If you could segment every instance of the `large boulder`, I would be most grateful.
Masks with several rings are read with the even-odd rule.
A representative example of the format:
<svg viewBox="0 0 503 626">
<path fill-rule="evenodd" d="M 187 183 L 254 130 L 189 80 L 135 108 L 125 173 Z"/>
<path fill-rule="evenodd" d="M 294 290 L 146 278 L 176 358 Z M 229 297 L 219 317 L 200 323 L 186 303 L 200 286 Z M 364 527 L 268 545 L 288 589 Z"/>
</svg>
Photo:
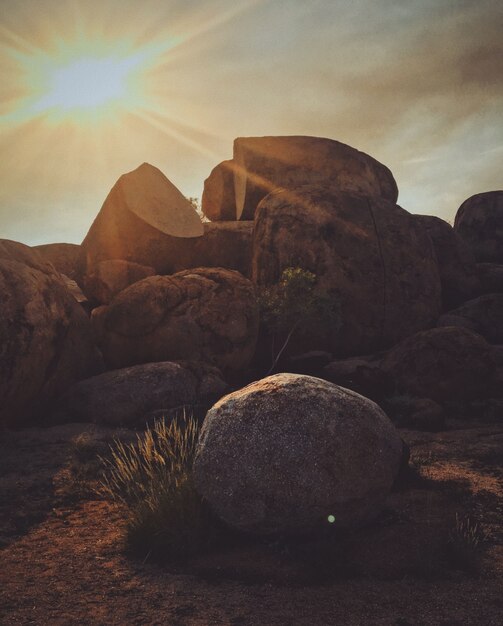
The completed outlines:
<svg viewBox="0 0 503 626">
<path fill-rule="evenodd" d="M 124 290 L 106 307 L 100 307 L 93 311 L 92 319 L 98 343 L 102 350 L 107 364 L 112 368 L 119 368 L 141 363 L 184 359 L 208 362 L 216 365 L 226 373 L 245 369 L 253 356 L 258 330 L 258 308 L 252 283 L 237 272 L 220 268 L 198 268 L 183 271 L 171 276 L 153 276 L 138 282 Z"/>
<path fill-rule="evenodd" d="M 445 309 L 455 306 L 479 294 L 480 284 L 476 270 L 474 256 L 466 243 L 447 222 L 435 216 L 421 215 L 415 215 L 415 219 L 425 228 L 432 240 L 438 262 L 442 288 L 442 295 L 443 305 Z"/>
<path fill-rule="evenodd" d="M 44 244 L 33 247 L 41 256 L 44 260 L 52 264 L 58 272 L 67 276 L 71 279 L 79 283 L 81 279 L 84 270 L 84 266 L 81 249 L 80 245 L 65 243 L 55 243 L 51 244 Z"/>
<path fill-rule="evenodd" d="M 236 208 L 234 186 L 234 176 L 235 164 L 231 159 L 220 163 L 214 168 L 204 183 L 204 188 L 201 201 L 201 208 L 204 215 L 211 221 L 232 221 L 236 219 Z"/>
<path fill-rule="evenodd" d="M 202 430 L 194 463 L 194 476 L 197 489 L 219 516 L 228 524 L 241 530 L 262 534 L 277 533 L 302 533 L 327 525 L 329 516 L 334 516 L 336 524 L 349 526 L 365 522 L 378 514 L 397 474 L 402 454 L 402 443 L 393 425 L 377 405 L 360 395 L 317 378 L 293 374 L 277 374 L 254 383 L 221 399 L 207 414 Z"/>
<path fill-rule="evenodd" d="M 300 267 L 315 273 L 320 289 L 333 294 L 341 303 L 342 327 L 337 334 L 327 327 L 320 345 L 311 348 L 329 349 L 338 356 L 368 354 L 392 345 L 419 330 L 433 326 L 441 311 L 441 288 L 437 261 L 431 240 L 424 228 L 412 215 L 389 201 L 340 192 L 331 188 L 303 187 L 293 191 L 279 190 L 268 195 L 259 205 L 255 220 L 252 275 L 258 285 L 271 285 L 278 281 L 283 270 L 288 267 Z"/>
<path fill-rule="evenodd" d="M 87 296 L 92 302 L 96 302 L 100 304 L 107 304 L 119 293 L 132 284 L 149 276 L 155 275 L 155 271 L 152 267 L 148 267 L 120 259 L 112 259 L 97 263 L 83 279 L 84 288 Z"/>
<path fill-rule="evenodd" d="M 396 202 L 398 195 L 397 185 L 389 169 L 370 156 L 347 145 L 330 139 L 301 136 L 255 137 L 237 138 L 234 142 L 234 176 L 237 219 L 253 219 L 258 205 L 263 198 L 277 188 L 293 189 L 303 185 L 325 186 L 329 184 L 338 190 L 358 193 L 370 198 L 382 198 L 391 202 Z"/>
<path fill-rule="evenodd" d="M 474 195 L 466 200 L 459 208 L 455 218 L 454 228 L 470 247 L 477 261 L 503 264 L 503 189 Z"/>
<path fill-rule="evenodd" d="M 226 392 L 227 386 L 216 368 L 196 364 L 193 368 L 172 362 L 144 364 L 107 372 L 76 383 L 56 402 L 52 412 L 52 422 L 90 422 L 112 426 L 142 426 L 154 414 L 169 413 L 176 409 L 190 405 L 206 404 L 208 399 L 215 400 Z M 194 368 L 199 373 L 199 377 L 193 373 Z"/>
<path fill-rule="evenodd" d="M 210 223 L 204 223 L 204 236 L 195 240 L 193 248 L 190 267 L 220 267 L 238 271 L 248 278 L 251 273 L 252 244 L 254 221 L 248 221 L 238 222 L 226 221 Z M 179 267 L 178 270 L 189 269 L 185 267 Z"/>
<path fill-rule="evenodd" d="M 489 344 L 479 335 L 465 328 L 451 327 L 444 327 L 424 331 L 406 339 L 391 350 L 384 356 L 381 366 L 395 380 L 395 391 L 399 394 L 407 394 L 421 398 L 429 398 L 441 403 L 457 401 L 465 401 L 483 397 L 490 390 L 495 370 L 494 358 Z"/>
<path fill-rule="evenodd" d="M 0 302 L 0 425 L 19 426 L 43 412 L 50 401 L 77 381 L 101 371 L 102 366 L 101 357 L 93 343 L 90 323 L 84 311 L 67 289 L 63 279 L 38 253 L 28 247 L 16 242 L 0 240 L 0 291 L 2 295 Z"/>
<path fill-rule="evenodd" d="M 503 293 L 489 294 L 476 298 L 465 303 L 459 307 L 441 316 L 437 322 L 437 326 L 457 326 L 467 328 L 481 335 L 490 343 L 499 344 L 503 344 Z"/>
<path fill-rule="evenodd" d="M 154 268 L 157 273 L 170 273 L 179 264 L 185 262 L 185 267 L 189 266 L 193 239 L 203 235 L 203 228 L 200 218 L 192 205 L 168 179 L 157 168 L 145 163 L 135 170 L 120 177 L 108 195 L 100 211 L 82 244 L 88 274 L 101 261 L 112 259 L 121 259 Z"/>
</svg>

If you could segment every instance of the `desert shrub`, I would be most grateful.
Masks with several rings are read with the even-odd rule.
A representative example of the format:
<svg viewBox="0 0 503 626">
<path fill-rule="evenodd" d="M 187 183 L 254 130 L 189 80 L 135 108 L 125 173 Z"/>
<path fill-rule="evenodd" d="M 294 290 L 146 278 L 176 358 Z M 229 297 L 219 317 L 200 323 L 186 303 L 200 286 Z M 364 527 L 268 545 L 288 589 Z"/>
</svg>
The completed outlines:
<svg viewBox="0 0 503 626">
<path fill-rule="evenodd" d="M 131 547 L 158 558 L 171 557 L 186 557 L 198 551 L 205 541 L 208 519 L 206 507 L 195 490 L 192 478 L 192 468 L 199 432 L 199 424 L 185 410 L 168 422 L 161 418 L 156 420 L 153 426 L 137 437 L 137 442 L 126 444 L 116 441 L 112 448 L 110 458 L 104 460 L 105 476 L 102 485 L 102 492 L 124 506 L 127 513 L 127 540 Z"/>
<path fill-rule="evenodd" d="M 322 290 L 317 287 L 317 278 L 313 273 L 298 267 L 288 267 L 282 273 L 278 284 L 262 288 L 259 292 L 259 304 L 261 312 L 261 321 L 273 338 L 280 337 L 282 341 L 280 348 L 276 353 L 273 348 L 272 364 L 268 374 L 272 373 L 294 334 L 302 335 L 306 337 L 315 334 L 324 328 L 330 328 L 332 332 L 337 332 L 341 325 L 340 304 L 334 295 Z"/>
<path fill-rule="evenodd" d="M 100 455 L 103 451 L 104 444 L 98 441 L 88 432 L 83 432 L 73 439 L 70 444 L 69 454 L 69 458 L 67 466 L 68 472 L 68 479 L 64 490 L 66 494 L 82 498 L 93 497 L 96 493 L 96 485 L 99 481 L 101 477 L 102 467 L 100 460 Z"/>
<path fill-rule="evenodd" d="M 481 553 L 483 545 L 486 540 L 486 535 L 480 524 L 469 517 L 464 517 L 456 513 L 455 523 L 448 535 L 448 552 L 453 565 L 471 573 L 476 573 L 479 568 Z"/>
</svg>

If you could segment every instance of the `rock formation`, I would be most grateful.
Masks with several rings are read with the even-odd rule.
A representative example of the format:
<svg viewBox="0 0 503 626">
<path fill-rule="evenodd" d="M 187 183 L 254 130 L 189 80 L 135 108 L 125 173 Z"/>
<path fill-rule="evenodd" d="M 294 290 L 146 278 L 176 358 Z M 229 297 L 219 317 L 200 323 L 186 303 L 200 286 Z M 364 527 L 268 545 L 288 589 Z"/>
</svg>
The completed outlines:
<svg viewBox="0 0 503 626">
<path fill-rule="evenodd" d="M 217 166 L 205 182 L 202 210 L 212 220 L 252 220 L 259 202 L 272 191 L 278 188 L 293 189 L 305 184 L 324 186 L 329 184 L 339 190 L 355 192 L 373 198 L 383 198 L 395 203 L 398 196 L 396 183 L 390 171 L 383 165 L 368 155 L 342 143 L 330 139 L 302 136 L 238 137 L 234 142 L 233 161 L 226 161 Z"/>
<path fill-rule="evenodd" d="M 61 276 L 33 249 L 16 242 L 0 240 L 0 291 L 2 295 L 0 302 L 0 425 L 17 427 L 44 411 L 49 402 L 77 381 L 101 371 L 101 358 L 92 340 L 90 323 L 84 311 L 69 292 Z"/>
</svg>

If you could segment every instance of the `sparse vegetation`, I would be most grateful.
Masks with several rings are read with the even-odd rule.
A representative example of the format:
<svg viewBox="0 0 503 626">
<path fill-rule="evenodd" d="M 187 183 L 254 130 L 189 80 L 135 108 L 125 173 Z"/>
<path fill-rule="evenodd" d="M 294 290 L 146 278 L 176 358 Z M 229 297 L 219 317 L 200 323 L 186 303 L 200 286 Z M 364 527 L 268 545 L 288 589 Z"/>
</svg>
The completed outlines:
<svg viewBox="0 0 503 626">
<path fill-rule="evenodd" d="M 289 267 L 282 272 L 279 284 L 262 288 L 259 294 L 259 300 L 261 311 L 261 320 L 272 336 L 273 342 L 277 337 L 282 341 L 280 349 L 276 352 L 273 347 L 272 365 L 266 375 L 271 374 L 295 333 L 309 337 L 321 328 L 330 328 L 332 332 L 337 332 L 341 323 L 340 308 L 339 303 L 333 295 L 317 288 L 317 278 L 313 273 L 298 267 Z"/>
<path fill-rule="evenodd" d="M 448 536 L 448 547 L 449 555 L 454 565 L 464 570 L 474 573 L 478 572 L 480 561 L 481 551 L 483 544 L 487 538 L 485 533 L 480 524 L 469 517 L 460 515 L 456 512 L 455 524 Z"/>
<path fill-rule="evenodd" d="M 127 526 L 127 539 L 131 547 L 146 554 L 159 558 L 188 556 L 201 548 L 206 536 L 208 517 L 206 509 L 192 482 L 192 467 L 200 426 L 185 410 L 168 422 L 164 419 L 159 419 L 142 435 L 138 435 L 136 443 L 126 444 L 116 441 L 112 449 L 110 458 L 104 460 L 105 476 L 102 485 L 102 492 L 124 506 L 128 513 Z"/>
<path fill-rule="evenodd" d="M 104 443 L 96 441 L 89 432 L 84 432 L 79 435 L 71 442 L 70 451 L 70 456 L 68 467 L 70 481 L 67 486 L 68 491 L 81 498 L 91 497 L 95 490 L 95 485 L 101 477 L 102 465 L 99 454 L 103 452 Z"/>
</svg>

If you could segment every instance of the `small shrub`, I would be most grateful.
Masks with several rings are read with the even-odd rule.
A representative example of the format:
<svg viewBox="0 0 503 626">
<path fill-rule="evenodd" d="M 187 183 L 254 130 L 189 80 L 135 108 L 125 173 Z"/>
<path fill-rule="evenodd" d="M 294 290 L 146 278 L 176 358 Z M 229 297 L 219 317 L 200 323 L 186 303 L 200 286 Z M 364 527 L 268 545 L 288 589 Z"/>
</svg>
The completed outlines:
<svg viewBox="0 0 503 626">
<path fill-rule="evenodd" d="M 475 574 L 478 570 L 482 546 L 486 540 L 486 535 L 479 523 L 468 517 L 461 517 L 456 513 L 455 525 L 449 533 L 448 538 L 448 550 L 452 561 L 455 566 Z"/>
<path fill-rule="evenodd" d="M 104 444 L 96 441 L 90 433 L 84 432 L 71 441 L 70 456 L 68 464 L 69 479 L 65 490 L 68 494 L 82 498 L 92 497 L 96 491 L 96 484 L 101 477 L 102 467 L 99 456 Z"/>
<path fill-rule="evenodd" d="M 341 323 L 339 302 L 333 295 L 317 288 L 317 278 L 313 273 L 298 267 L 290 267 L 283 270 L 279 283 L 275 285 L 262 288 L 259 293 L 259 302 L 261 313 L 261 320 L 274 339 L 277 335 L 283 342 L 279 350 L 274 354 L 271 367 L 267 374 L 272 373 L 290 341 L 294 333 L 308 337 L 318 332 L 324 328 L 330 328 L 332 332 L 338 332 Z"/>
<path fill-rule="evenodd" d="M 128 513 L 127 524 L 127 540 L 132 548 L 157 557 L 186 557 L 198 551 L 205 541 L 208 518 L 206 508 L 194 487 L 192 479 L 192 467 L 199 431 L 198 422 L 184 411 L 168 423 L 163 419 L 156 420 L 152 428 L 148 428 L 143 435 L 138 435 L 136 443 L 126 444 L 116 441 L 112 448 L 110 458 L 104 460 L 105 476 L 102 485 L 102 492 L 116 501 L 122 503 Z"/>
</svg>

